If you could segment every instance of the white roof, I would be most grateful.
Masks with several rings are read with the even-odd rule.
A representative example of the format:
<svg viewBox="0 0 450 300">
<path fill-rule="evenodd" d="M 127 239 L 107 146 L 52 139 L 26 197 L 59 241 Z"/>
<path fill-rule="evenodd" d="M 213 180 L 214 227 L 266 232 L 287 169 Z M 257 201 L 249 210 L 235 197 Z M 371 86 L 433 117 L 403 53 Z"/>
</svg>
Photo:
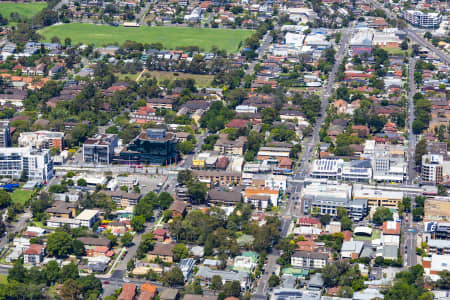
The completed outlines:
<svg viewBox="0 0 450 300">
<path fill-rule="evenodd" d="M 431 266 L 430 270 L 437 271 L 450 270 L 450 255 L 442 255 L 434 254 L 432 255 Z"/>
<path fill-rule="evenodd" d="M 363 233 L 369 235 L 373 234 L 372 233 L 372 229 L 368 227 L 364 226 L 359 226 L 354 229 L 354 234 Z"/>
<path fill-rule="evenodd" d="M 89 220 L 95 217 L 99 212 L 99 210 L 86 209 L 82 211 L 75 219 L 80 220 Z"/>
</svg>

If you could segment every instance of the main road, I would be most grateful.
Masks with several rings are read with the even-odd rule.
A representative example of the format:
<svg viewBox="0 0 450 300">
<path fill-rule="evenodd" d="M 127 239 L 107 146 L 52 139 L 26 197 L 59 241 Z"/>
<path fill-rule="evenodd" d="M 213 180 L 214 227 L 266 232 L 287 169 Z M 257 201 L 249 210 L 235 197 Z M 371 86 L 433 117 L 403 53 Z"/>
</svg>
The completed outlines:
<svg viewBox="0 0 450 300">
<path fill-rule="evenodd" d="M 413 98 L 416 92 L 416 84 L 414 79 L 414 75 L 416 62 L 416 58 L 411 58 L 410 61 L 409 71 L 408 78 L 409 89 L 408 96 L 408 102 L 409 100 L 408 109 L 408 177 L 407 184 L 413 184 L 416 175 L 415 168 L 416 168 L 415 161 L 415 150 L 417 139 L 416 135 L 413 131 L 413 122 L 415 117 L 415 113 L 414 100 Z"/>
<path fill-rule="evenodd" d="M 423 38 L 424 37 L 419 36 L 411 25 L 407 24 L 407 27 L 403 29 L 408 35 L 409 38 L 421 46 L 429 49 L 444 62 L 449 65 L 450 65 L 450 57 L 435 47 Z M 390 19 L 397 19 L 399 18 L 395 15 L 388 9 L 375 0 L 369 0 L 370 3 L 375 7 L 379 9 L 382 9 Z"/>
<path fill-rule="evenodd" d="M 297 194 L 301 189 L 301 185 L 300 180 L 304 179 L 309 169 L 309 162 L 312 157 L 315 146 L 319 141 L 319 132 L 324 123 L 327 106 L 334 87 L 337 71 L 345 56 L 353 25 L 352 26 L 345 31 L 340 43 L 338 51 L 336 55 L 336 59 L 328 79 L 327 85 L 321 99 L 321 110 L 319 118 L 316 121 L 311 138 L 305 145 L 302 157 L 298 168 L 294 177 L 294 181 L 290 181 L 291 188 L 294 192 L 289 197 L 284 210 L 281 216 L 281 237 L 287 237 L 289 227 L 294 217 L 294 210 Z M 253 295 L 252 299 L 266 299 L 267 297 L 268 280 L 275 270 L 276 265 L 276 261 L 280 254 L 278 250 L 272 248 L 272 252 L 268 256 L 268 261 L 264 272 L 261 277 L 255 294 Z"/>
</svg>

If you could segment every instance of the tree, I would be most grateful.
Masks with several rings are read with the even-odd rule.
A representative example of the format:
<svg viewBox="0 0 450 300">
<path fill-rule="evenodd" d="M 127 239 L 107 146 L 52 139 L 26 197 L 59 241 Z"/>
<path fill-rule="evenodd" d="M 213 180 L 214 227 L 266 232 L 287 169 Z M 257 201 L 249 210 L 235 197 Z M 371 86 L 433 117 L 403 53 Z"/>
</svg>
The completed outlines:
<svg viewBox="0 0 450 300">
<path fill-rule="evenodd" d="M 422 156 L 426 154 L 427 152 L 427 144 L 425 139 L 421 139 L 416 145 L 415 154 L 415 158 L 416 166 L 421 166 L 422 162 Z"/>
<path fill-rule="evenodd" d="M 223 286 L 223 282 L 221 276 L 219 275 L 214 275 L 211 279 L 210 286 L 209 286 L 214 292 L 214 293 L 219 290 L 222 290 Z"/>
<path fill-rule="evenodd" d="M 22 262 L 22 260 L 16 260 L 14 263 L 13 267 L 8 271 L 8 281 L 11 281 L 24 282 L 26 278 L 26 275 L 27 271 Z"/>
<path fill-rule="evenodd" d="M 325 215 L 321 215 L 320 220 L 320 221 L 323 226 L 329 224 L 331 220 L 331 216 L 327 214 Z"/>
<path fill-rule="evenodd" d="M 84 256 L 85 254 L 85 249 L 84 244 L 80 241 L 76 239 L 74 239 L 73 241 L 72 239 L 72 244 L 73 254 L 77 256 L 78 257 Z"/>
<path fill-rule="evenodd" d="M 343 217 L 348 215 L 348 212 L 346 208 L 342 207 L 338 207 L 337 210 L 337 217 L 340 221 Z"/>
<path fill-rule="evenodd" d="M 135 216 L 143 216 L 146 221 L 150 221 L 153 217 L 153 203 L 156 202 L 157 195 L 155 193 L 151 192 L 144 197 L 140 199 L 134 209 L 134 212 Z"/>
<path fill-rule="evenodd" d="M 183 243 L 179 243 L 175 245 L 173 249 L 174 260 L 175 262 L 179 262 L 180 260 L 188 257 L 189 253 L 188 249 L 186 247 Z"/>
<path fill-rule="evenodd" d="M 2 209 L 9 206 L 12 202 L 10 194 L 5 191 L 6 190 L 1 189 L 0 192 L 0 209 Z"/>
<path fill-rule="evenodd" d="M 429 39 L 433 38 L 432 37 L 432 36 L 431 32 L 427 31 L 424 35 L 424 38 Z"/>
<path fill-rule="evenodd" d="M 162 278 L 162 282 L 166 285 L 172 287 L 185 284 L 184 283 L 184 277 L 182 272 L 179 267 L 173 267 L 172 269 L 167 272 L 163 273 Z"/>
<path fill-rule="evenodd" d="M 133 240 L 133 236 L 130 232 L 126 232 L 121 238 L 121 241 L 122 245 L 127 247 L 131 245 Z"/>
<path fill-rule="evenodd" d="M 72 279 L 69 279 L 65 281 L 61 289 L 61 295 L 63 299 L 77 299 L 81 289 L 79 284 L 76 280 Z"/>
<path fill-rule="evenodd" d="M 406 50 L 404 51 L 408 50 L 408 42 L 405 40 L 404 39 L 400 45 L 401 50 Z"/>
<path fill-rule="evenodd" d="M 186 154 L 191 153 L 194 149 L 194 144 L 190 141 L 183 141 L 185 142 L 178 143 L 177 146 L 178 151 L 182 152 L 180 153 Z"/>
<path fill-rule="evenodd" d="M 77 281 L 79 284 L 83 298 L 84 299 L 98 299 L 102 291 L 102 285 L 101 281 L 92 274 L 90 274 L 90 275 L 82 277 L 80 277 Z"/>
<path fill-rule="evenodd" d="M 177 178 L 177 182 L 182 185 L 186 185 L 188 183 L 192 181 L 192 173 L 190 170 L 186 169 L 178 172 Z"/>
<path fill-rule="evenodd" d="M 77 180 L 77 185 L 83 187 L 87 186 L 87 183 L 85 179 L 83 178 L 81 178 Z"/>
<path fill-rule="evenodd" d="M 230 297 L 240 297 L 241 287 L 240 282 L 235 280 L 235 281 L 230 282 L 226 282 L 224 286 L 224 292 L 225 296 Z"/>
<path fill-rule="evenodd" d="M 353 222 L 348 216 L 345 216 L 340 220 L 341 224 L 341 229 L 344 230 L 352 230 Z"/>
<path fill-rule="evenodd" d="M 383 207 L 377 207 L 375 212 L 373 216 L 373 222 L 378 225 L 384 224 L 383 223 L 384 221 L 393 220 L 393 215 L 389 208 Z"/>
<path fill-rule="evenodd" d="M 438 274 L 440 278 L 436 283 L 437 288 L 444 290 L 449 290 L 450 288 L 450 270 L 443 270 Z"/>
<path fill-rule="evenodd" d="M 72 262 L 73 263 L 68 264 L 63 266 L 60 273 L 60 281 L 64 282 L 65 281 L 69 279 L 75 279 L 79 278 L 79 275 L 78 266 Z"/>
<path fill-rule="evenodd" d="M 447 189 L 444 185 L 440 184 L 437 186 L 438 190 L 438 195 L 441 196 L 447 196 Z"/>
<path fill-rule="evenodd" d="M 143 231 L 145 226 L 144 227 L 145 222 L 145 218 L 142 216 L 136 216 L 131 219 L 130 223 L 134 230 L 134 231 L 139 232 Z"/>
<path fill-rule="evenodd" d="M 47 282 L 48 285 L 53 283 L 57 282 L 59 278 L 60 268 L 58 264 L 55 260 L 52 260 L 47 263 L 47 264 L 44 271 Z"/>
<path fill-rule="evenodd" d="M 352 298 L 354 293 L 352 288 L 348 286 L 344 286 L 340 288 L 338 293 L 338 297 L 347 298 Z"/>
<path fill-rule="evenodd" d="M 72 240 L 71 236 L 67 233 L 62 231 L 58 231 L 48 235 L 46 251 L 50 256 L 54 256 L 58 258 L 64 258 L 68 256 L 72 251 Z"/>
<path fill-rule="evenodd" d="M 268 281 L 269 285 L 269 287 L 275 287 L 279 285 L 281 281 L 279 277 L 277 275 L 273 274 L 274 275 L 271 275 Z"/>
<path fill-rule="evenodd" d="M 174 200 L 170 193 L 166 192 L 161 192 L 158 198 L 159 206 L 159 207 L 164 210 L 168 209 Z"/>
<path fill-rule="evenodd" d="M 202 204 L 204 203 L 206 199 L 207 187 L 205 183 L 197 181 L 189 183 L 188 186 L 188 194 L 192 203 L 195 204 Z"/>
</svg>

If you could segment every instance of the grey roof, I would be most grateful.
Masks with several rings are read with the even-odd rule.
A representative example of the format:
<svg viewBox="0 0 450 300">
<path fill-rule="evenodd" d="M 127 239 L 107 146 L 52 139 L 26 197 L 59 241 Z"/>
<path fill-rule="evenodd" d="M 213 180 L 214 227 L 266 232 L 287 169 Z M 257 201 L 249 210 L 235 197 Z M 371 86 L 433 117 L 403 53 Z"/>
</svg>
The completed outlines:
<svg viewBox="0 0 450 300">
<path fill-rule="evenodd" d="M 398 249 L 400 249 L 396 246 L 390 245 L 384 245 L 383 248 L 383 252 L 382 250 L 383 257 L 388 258 L 388 259 L 394 257 L 394 258 L 398 256 Z"/>
<path fill-rule="evenodd" d="M 236 272 L 217 270 L 210 269 L 209 267 L 204 266 L 200 266 L 198 271 L 196 274 L 196 276 L 202 277 L 208 280 L 209 280 L 215 275 L 220 275 L 223 280 L 227 281 L 231 281 L 236 280 L 242 282 L 242 281 L 246 281 L 248 278 L 248 274 L 243 272 Z"/>
<path fill-rule="evenodd" d="M 311 278 L 308 284 L 308 288 L 323 288 L 324 284 L 324 282 L 321 273 L 315 273 Z"/>
<path fill-rule="evenodd" d="M 230 203 L 228 202 L 233 202 L 237 203 L 241 201 L 241 195 L 239 192 L 233 191 L 229 191 L 211 190 L 208 194 L 208 200 L 216 202 L 217 201 Z"/>
<path fill-rule="evenodd" d="M 172 300 L 176 299 L 176 298 L 178 294 L 178 290 L 176 289 L 169 288 L 165 288 L 161 293 L 160 295 L 160 299 L 167 300 Z"/>
<path fill-rule="evenodd" d="M 359 241 L 344 241 L 342 245 L 341 251 L 351 251 L 355 253 L 361 253 L 364 243 L 365 242 Z"/>
<path fill-rule="evenodd" d="M 430 247 L 442 249 L 445 248 L 450 248 L 450 240 L 443 240 L 429 239 L 427 243 Z"/>
<path fill-rule="evenodd" d="M 328 258 L 328 253 L 313 252 L 301 251 L 295 251 L 293 255 L 291 256 L 295 257 L 299 257 L 317 259 L 322 259 L 327 260 Z"/>
</svg>

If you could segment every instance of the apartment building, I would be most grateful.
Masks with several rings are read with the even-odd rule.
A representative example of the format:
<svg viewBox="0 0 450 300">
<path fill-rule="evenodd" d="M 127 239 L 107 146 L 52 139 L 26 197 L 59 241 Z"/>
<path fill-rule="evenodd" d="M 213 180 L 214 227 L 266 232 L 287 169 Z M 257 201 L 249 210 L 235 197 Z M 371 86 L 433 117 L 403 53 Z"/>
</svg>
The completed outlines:
<svg viewBox="0 0 450 300">
<path fill-rule="evenodd" d="M 439 13 L 425 13 L 421 11 L 415 10 L 408 10 L 404 12 L 403 13 L 404 19 L 410 23 L 411 25 L 422 28 L 437 28 L 439 27 L 441 22 L 442 22 L 442 15 Z"/>
<path fill-rule="evenodd" d="M 45 182 L 52 178 L 54 174 L 53 165 L 53 161 L 50 155 L 50 150 L 42 150 L 40 151 L 34 150 L 30 147 L 11 147 L 9 148 L 0 148 L 0 176 L 9 177 L 17 179 L 24 175 L 30 180 L 35 180 L 41 182 Z"/>
<path fill-rule="evenodd" d="M 30 145 L 34 148 L 39 150 L 42 149 L 50 149 L 54 148 L 59 150 L 60 152 L 63 150 L 64 138 L 64 132 L 39 131 L 34 132 L 24 132 L 20 133 L 20 135 L 18 139 L 18 143 L 20 147 L 25 147 Z"/>
<path fill-rule="evenodd" d="M 0 147 L 10 147 L 11 145 L 10 126 L 10 125 L 9 121 L 0 121 Z"/>
<path fill-rule="evenodd" d="M 118 144 L 118 139 L 117 135 L 113 134 L 98 134 L 93 138 L 88 138 L 83 145 L 83 158 L 86 163 L 108 164 L 112 163 L 114 151 Z"/>
<path fill-rule="evenodd" d="M 324 267 L 328 264 L 329 258 L 329 254 L 326 252 L 322 253 L 318 252 L 295 251 L 291 258 L 291 266 L 295 267 L 307 269 L 320 269 Z"/>
<path fill-rule="evenodd" d="M 427 154 L 422 156 L 421 181 L 422 184 L 436 185 L 449 180 L 450 166 L 450 161 L 445 161 L 443 155 L 435 154 Z"/>
<path fill-rule="evenodd" d="M 214 146 L 214 151 L 218 152 L 220 154 L 225 154 L 240 155 L 242 156 L 244 152 L 244 147 L 247 141 L 246 137 L 242 136 L 235 140 L 229 140 L 226 135 L 220 135 L 220 138 L 219 138 Z"/>
</svg>

